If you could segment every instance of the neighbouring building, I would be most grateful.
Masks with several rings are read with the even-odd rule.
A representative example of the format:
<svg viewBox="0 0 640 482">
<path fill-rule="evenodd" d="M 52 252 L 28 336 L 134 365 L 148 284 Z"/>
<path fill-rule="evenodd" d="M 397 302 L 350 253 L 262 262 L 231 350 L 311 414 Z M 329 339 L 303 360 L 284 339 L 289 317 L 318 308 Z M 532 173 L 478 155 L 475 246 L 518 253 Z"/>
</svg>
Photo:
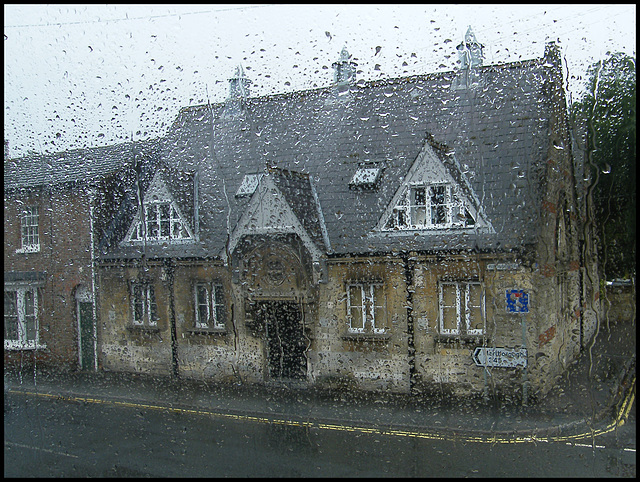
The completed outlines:
<svg viewBox="0 0 640 482">
<path fill-rule="evenodd" d="M 108 236 L 101 237 L 97 268 L 100 365 L 106 370 L 141 372 L 205 379 L 262 383 L 289 383 L 409 392 L 436 390 L 459 394 L 542 394 L 548 391 L 593 335 L 598 307 L 598 279 L 586 211 L 581 160 L 569 130 L 560 51 L 550 43 L 543 58 L 497 65 L 482 65 L 483 48 L 470 30 L 458 49 L 461 67 L 453 71 L 367 82 L 356 80 L 356 65 L 345 48 L 334 65 L 334 82 L 325 88 L 250 98 L 248 79 L 239 67 L 224 102 L 183 108 L 162 142 L 160 166 L 120 211 L 127 214 L 113 219 Z"/>
<path fill-rule="evenodd" d="M 133 146 L 128 143 L 104 148 L 83 149 L 44 155 L 34 154 L 15 159 L 8 159 L 5 145 L 4 178 L 4 367 L 32 369 L 34 364 L 59 370 L 96 370 L 98 350 L 96 337 L 94 247 L 95 240 L 105 231 L 101 221 L 106 215 L 110 221 L 119 212 L 115 208 L 130 189 L 124 178 L 125 166 L 133 164 Z M 144 142 L 138 148 L 142 157 L 153 155 L 152 143 Z"/>
</svg>

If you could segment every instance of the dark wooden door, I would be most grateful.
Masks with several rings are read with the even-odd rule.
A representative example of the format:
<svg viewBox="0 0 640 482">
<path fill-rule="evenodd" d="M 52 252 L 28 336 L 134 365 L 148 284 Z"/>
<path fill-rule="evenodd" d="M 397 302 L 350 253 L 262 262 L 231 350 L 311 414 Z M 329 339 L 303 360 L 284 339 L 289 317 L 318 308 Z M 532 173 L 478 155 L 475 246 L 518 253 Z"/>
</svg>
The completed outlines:
<svg viewBox="0 0 640 482">
<path fill-rule="evenodd" d="M 298 379 L 305 378 L 307 366 L 305 353 L 306 343 L 303 331 L 301 311 L 297 303 L 290 301 L 265 301 L 260 303 L 259 312 L 264 322 L 267 346 L 268 369 L 270 378 L 275 379 Z"/>
</svg>

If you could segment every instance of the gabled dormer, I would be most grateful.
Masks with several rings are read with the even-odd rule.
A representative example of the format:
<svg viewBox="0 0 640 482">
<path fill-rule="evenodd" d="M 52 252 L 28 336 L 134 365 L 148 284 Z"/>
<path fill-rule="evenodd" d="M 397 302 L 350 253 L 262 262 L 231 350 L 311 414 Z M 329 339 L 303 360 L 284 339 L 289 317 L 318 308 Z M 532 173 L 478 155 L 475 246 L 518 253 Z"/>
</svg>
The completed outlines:
<svg viewBox="0 0 640 482">
<path fill-rule="evenodd" d="M 233 251 L 244 236 L 258 235 L 297 234 L 308 251 L 313 261 L 317 261 L 327 252 L 331 250 L 322 212 L 311 178 L 306 174 L 275 168 L 268 168 L 266 172 L 255 177 L 256 184 L 253 188 L 247 206 L 230 236 L 229 243 L 229 253 Z"/>
<path fill-rule="evenodd" d="M 183 212 L 179 201 L 169 188 L 162 172 L 158 171 L 154 176 L 147 190 L 142 197 L 142 205 L 140 205 L 121 245 L 132 245 L 162 243 L 189 243 L 195 241 L 194 231 Z"/>
<path fill-rule="evenodd" d="M 428 139 L 379 221 L 374 231 L 381 232 L 419 232 L 425 234 L 464 230 L 493 232 L 493 227 L 485 215 L 480 202 L 466 176 L 455 159 L 453 153 L 443 147 L 436 144 L 432 139 Z"/>
</svg>

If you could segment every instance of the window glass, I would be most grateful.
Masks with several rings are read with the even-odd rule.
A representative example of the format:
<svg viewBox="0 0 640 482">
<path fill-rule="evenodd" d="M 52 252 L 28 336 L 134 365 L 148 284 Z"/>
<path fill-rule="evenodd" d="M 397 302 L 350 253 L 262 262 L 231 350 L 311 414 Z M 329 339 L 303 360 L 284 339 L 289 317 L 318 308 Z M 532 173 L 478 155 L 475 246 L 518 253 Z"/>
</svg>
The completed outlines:
<svg viewBox="0 0 640 482">
<path fill-rule="evenodd" d="M 358 285 L 352 285 L 348 287 L 348 304 L 350 324 L 350 329 L 354 331 L 364 331 L 364 312 L 362 287 Z"/>
<path fill-rule="evenodd" d="M 19 340 L 19 336 L 18 327 L 19 327 L 17 306 L 17 291 L 10 291 L 4 290 L 4 340 Z"/>
<path fill-rule="evenodd" d="M 373 310 L 374 331 L 379 332 L 384 332 L 387 328 L 387 322 L 385 301 L 383 285 L 381 284 L 376 284 L 372 286 L 373 296 L 372 304 Z"/>
<path fill-rule="evenodd" d="M 214 285 L 214 289 L 212 298 L 214 310 L 213 311 L 215 315 L 214 324 L 215 328 L 223 328 L 225 325 L 225 320 L 226 316 L 223 289 L 222 285 Z"/>
<path fill-rule="evenodd" d="M 132 307 L 133 323 L 137 325 L 141 325 L 156 326 L 158 319 L 157 308 L 154 289 L 153 285 L 143 282 L 132 282 Z"/>
<path fill-rule="evenodd" d="M 209 293 L 207 287 L 201 284 L 196 286 L 196 327 L 200 327 L 200 328 L 209 326 Z"/>
<path fill-rule="evenodd" d="M 474 333 L 481 333 L 484 329 L 483 303 L 482 290 L 481 284 L 471 283 L 467 285 L 468 287 L 468 296 L 467 307 L 469 314 L 468 329 Z"/>
<path fill-rule="evenodd" d="M 453 334 L 458 333 L 459 303 L 459 294 L 456 284 L 446 284 L 442 284 L 441 289 L 442 297 L 441 302 L 442 332 L 445 334 Z"/>
<path fill-rule="evenodd" d="M 431 225 L 442 225 L 447 224 L 448 220 L 448 209 L 446 196 L 448 188 L 444 186 L 430 186 Z"/>
<path fill-rule="evenodd" d="M 38 206 L 28 206 L 26 209 L 24 214 L 21 219 L 22 249 L 27 250 L 33 250 L 39 248 L 39 223 Z"/>
</svg>

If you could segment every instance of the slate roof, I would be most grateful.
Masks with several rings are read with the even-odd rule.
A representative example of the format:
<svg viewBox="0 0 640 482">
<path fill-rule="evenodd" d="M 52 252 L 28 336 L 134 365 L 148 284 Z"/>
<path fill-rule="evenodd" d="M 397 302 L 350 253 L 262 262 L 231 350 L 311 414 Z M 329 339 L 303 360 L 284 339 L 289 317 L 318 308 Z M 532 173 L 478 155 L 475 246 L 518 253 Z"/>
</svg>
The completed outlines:
<svg viewBox="0 0 640 482">
<path fill-rule="evenodd" d="M 435 252 L 478 248 L 482 250 L 517 249 L 536 242 L 543 175 L 550 141 L 551 100 L 549 82 L 562 76 L 551 71 L 562 67 L 546 58 L 478 68 L 479 86 L 459 89 L 461 72 L 455 71 L 367 82 L 360 81 L 347 90 L 330 87 L 183 108 L 164 138 L 148 142 L 145 148 L 158 153 L 164 165 L 187 176 L 166 176 L 169 190 L 176 194 L 182 210 L 198 228 L 199 241 L 191 245 L 147 245 L 147 256 L 222 257 L 228 240 L 251 198 L 234 196 L 246 174 L 273 172 L 273 168 L 303 175 L 274 178 L 286 199 L 316 244 L 323 247 L 320 217 L 324 222 L 332 254 L 359 254 L 414 250 Z M 475 194 L 495 232 L 455 230 L 432 232 L 406 231 L 387 233 L 373 231 L 424 145 L 429 145 L 442 161 L 456 164 L 448 169 L 465 190 Z M 5 188 L 88 179 L 115 170 L 130 158 L 131 146 L 127 144 L 5 161 Z M 119 245 L 135 215 L 136 195 L 130 192 L 101 236 L 101 251 L 104 257 L 139 257 L 142 248 Z M 348 185 L 359 167 L 373 163 L 383 170 L 375 189 L 354 189 Z M 196 180 L 197 189 L 177 185 L 186 179 Z"/>
<path fill-rule="evenodd" d="M 4 161 L 4 189 L 28 188 L 46 185 L 50 186 L 71 183 L 85 183 L 99 179 L 120 169 L 133 161 L 133 148 L 139 153 L 147 153 L 156 152 L 159 146 L 156 140 L 129 142 L 102 147 L 77 149 L 42 155 L 31 155 Z"/>
<path fill-rule="evenodd" d="M 535 242 L 540 202 L 540 181 L 549 144 L 549 123 L 552 106 L 549 97 L 550 68 L 546 58 L 509 64 L 479 67 L 481 86 L 464 89 L 454 88 L 458 71 L 368 82 L 359 82 L 344 94 L 331 87 L 292 93 L 245 99 L 242 108 L 224 103 L 183 108 L 165 139 L 164 161 L 185 170 L 198 170 L 200 174 L 200 214 L 201 238 L 207 251 L 218 257 L 224 249 L 227 232 L 233 230 L 249 200 L 234 196 L 245 174 L 263 172 L 269 166 L 308 174 L 315 186 L 333 252 L 338 254 L 384 252 L 399 250 L 444 251 L 460 249 L 514 249 Z M 451 230 L 427 235 L 417 232 L 372 234 L 373 229 L 422 148 L 431 141 L 440 157 L 452 154 L 481 203 L 496 233 L 466 233 Z M 348 187 L 357 167 L 365 162 L 377 162 L 384 170 L 376 190 L 355 190 Z"/>
</svg>

